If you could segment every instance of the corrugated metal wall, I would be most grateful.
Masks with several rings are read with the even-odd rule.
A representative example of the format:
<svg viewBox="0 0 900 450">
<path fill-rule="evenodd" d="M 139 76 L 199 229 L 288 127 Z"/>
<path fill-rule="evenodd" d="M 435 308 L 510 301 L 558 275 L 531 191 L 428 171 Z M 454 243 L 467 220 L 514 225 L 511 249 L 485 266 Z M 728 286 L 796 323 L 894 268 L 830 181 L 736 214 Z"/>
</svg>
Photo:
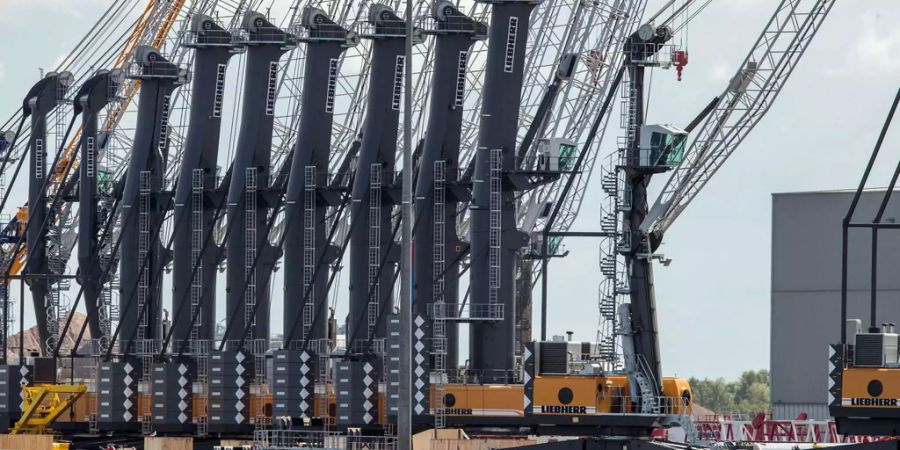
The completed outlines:
<svg viewBox="0 0 900 450">
<path fill-rule="evenodd" d="M 777 420 L 789 420 L 794 419 L 800 414 L 804 412 L 808 413 L 808 418 L 812 420 L 828 420 L 830 417 L 826 402 L 821 403 L 777 403 L 772 405 L 772 410 L 773 418 Z"/>
</svg>

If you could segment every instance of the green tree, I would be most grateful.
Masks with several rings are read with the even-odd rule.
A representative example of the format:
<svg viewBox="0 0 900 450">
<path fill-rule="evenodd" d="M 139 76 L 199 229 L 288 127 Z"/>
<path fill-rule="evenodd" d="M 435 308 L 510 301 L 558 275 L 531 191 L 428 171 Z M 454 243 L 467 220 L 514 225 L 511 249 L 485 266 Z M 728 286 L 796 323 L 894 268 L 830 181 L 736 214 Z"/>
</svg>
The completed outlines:
<svg viewBox="0 0 900 450">
<path fill-rule="evenodd" d="M 717 413 L 725 414 L 734 412 L 752 415 L 769 409 L 769 374 L 767 370 L 759 370 L 757 371 L 747 371 L 742 374 L 739 380 L 733 381 L 728 381 L 722 378 L 714 379 L 703 379 L 691 378 L 689 382 L 692 388 L 694 402 L 707 408 Z"/>
</svg>

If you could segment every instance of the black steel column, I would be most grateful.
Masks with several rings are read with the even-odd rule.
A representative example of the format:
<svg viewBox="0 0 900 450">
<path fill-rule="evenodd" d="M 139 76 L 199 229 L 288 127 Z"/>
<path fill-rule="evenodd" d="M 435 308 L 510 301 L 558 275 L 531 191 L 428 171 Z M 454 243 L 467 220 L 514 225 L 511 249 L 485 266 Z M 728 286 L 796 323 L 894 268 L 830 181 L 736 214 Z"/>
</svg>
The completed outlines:
<svg viewBox="0 0 900 450">
<path fill-rule="evenodd" d="M 630 244 L 624 254 L 629 273 L 630 301 L 629 308 L 634 352 L 637 360 L 635 370 L 646 376 L 655 396 L 660 395 L 662 382 L 652 270 L 650 258 L 649 238 L 640 231 L 640 226 L 649 211 L 647 189 L 652 175 L 666 169 L 657 167 L 643 167 L 640 162 L 640 131 L 644 123 L 644 80 L 645 66 L 652 61 L 665 43 L 672 37 L 671 30 L 666 27 L 653 28 L 649 25 L 645 25 L 627 39 L 624 49 L 628 79 L 626 95 L 631 99 L 630 121 L 626 133 L 630 133 L 626 174 L 630 189 L 630 210 L 624 213 L 623 233 L 627 233 Z"/>
<path fill-rule="evenodd" d="M 194 73 L 190 117 L 174 201 L 173 256 L 173 297 L 172 338 L 177 348 L 191 337 L 191 320 L 195 308 L 200 308 L 196 339 L 210 341 L 215 337 L 215 292 L 218 249 L 211 245 L 195 260 L 194 252 L 199 252 L 207 237 L 214 232 L 214 206 L 208 195 L 217 188 L 217 164 L 225 87 L 227 63 L 236 50 L 232 42 L 232 36 L 208 16 L 195 14 L 190 32 L 191 39 L 185 45 L 194 49 Z M 201 191 L 199 206 L 194 203 L 197 183 Z M 199 210 L 199 217 L 193 217 L 195 209 Z M 200 265 L 193 277 L 195 263 Z"/>
<path fill-rule="evenodd" d="M 327 227 L 325 216 L 328 205 L 319 195 L 318 190 L 327 187 L 327 182 L 335 101 L 335 91 L 341 54 L 350 46 L 355 45 L 355 35 L 333 22 L 321 9 L 307 8 L 303 13 L 303 25 L 309 32 L 302 40 L 306 43 L 306 50 L 298 136 L 295 144 L 285 199 L 285 221 L 284 262 L 286 273 L 284 280 L 285 301 L 283 322 L 285 333 L 284 349 L 297 349 L 302 341 L 327 339 L 327 289 L 328 271 L 315 268 L 328 248 L 325 244 Z M 305 195 L 314 183 L 315 199 L 313 205 L 307 205 Z M 311 288 L 305 281 L 305 277 L 311 277 L 314 271 L 316 275 Z M 310 181 L 307 177 L 308 168 L 315 170 L 315 179 Z M 306 217 L 304 210 L 314 210 L 313 217 Z M 312 235 L 307 237 L 308 225 L 314 228 Z M 309 248 L 303 241 L 308 237 L 312 237 Z M 315 315 L 321 315 L 322 319 L 311 323 Z M 293 329 L 298 331 L 292 336 L 286 335 Z"/>
<path fill-rule="evenodd" d="M 391 299 L 394 268 L 400 255 L 386 255 L 392 248 L 392 212 L 399 199 L 387 196 L 384 189 L 380 196 L 379 223 L 371 223 L 370 200 L 372 196 L 370 190 L 374 165 L 383 188 L 392 186 L 394 182 L 399 117 L 402 90 L 404 55 L 405 22 L 384 5 L 378 4 L 371 7 L 369 20 L 374 24 L 374 34 L 366 37 L 373 40 L 370 76 L 366 116 L 351 195 L 351 220 L 349 284 L 350 296 L 348 327 L 348 335 L 357 335 L 358 341 L 384 337 L 385 326 L 383 322 L 376 325 L 371 334 L 368 329 L 368 305 L 376 290 L 370 282 L 370 270 L 387 256 L 388 262 L 378 275 L 378 311 L 382 310 Z M 376 225 L 380 230 L 378 243 L 370 241 L 370 232 Z M 379 250 L 374 260 L 370 260 L 370 248 Z"/>
<path fill-rule="evenodd" d="M 470 360 L 472 369 L 481 372 L 483 382 L 507 382 L 514 366 L 515 298 L 515 254 L 527 241 L 527 235 L 516 229 L 516 191 L 505 178 L 517 168 L 516 141 L 524 71 L 524 61 L 530 14 L 537 2 L 526 0 L 492 1 L 491 25 L 482 100 L 482 115 L 474 164 L 473 193 L 470 215 L 471 250 L 470 255 L 471 316 L 475 317 L 470 328 Z M 491 224 L 491 204 L 492 156 L 498 150 L 501 154 L 501 175 L 504 179 L 500 188 L 499 223 Z M 499 257 L 492 263 L 491 259 L 492 231 L 494 244 L 500 246 Z M 496 287 L 491 287 L 491 268 L 497 273 Z"/>
<path fill-rule="evenodd" d="M 287 51 L 296 46 L 296 38 L 273 25 L 260 13 L 249 11 L 244 16 L 242 27 L 246 32 L 247 57 L 241 122 L 228 193 L 227 222 L 232 229 L 226 243 L 227 266 L 226 289 L 226 321 L 228 325 L 224 339 L 230 344 L 241 340 L 247 325 L 246 315 L 252 307 L 245 302 L 251 298 L 258 304 L 255 315 L 250 319 L 255 321 L 250 339 L 268 342 L 270 313 L 269 280 L 280 251 L 270 244 L 266 235 L 270 196 L 263 195 L 268 189 L 271 178 L 271 148 L 280 58 Z M 247 212 L 248 169 L 254 174 L 257 193 L 255 200 L 255 219 L 248 227 Z M 247 272 L 257 254 L 259 258 L 254 277 Z M 255 228 L 254 236 L 248 236 L 249 227 Z M 244 283 L 255 285 L 254 289 Z M 254 253 L 248 256 L 248 250 Z"/>
<path fill-rule="evenodd" d="M 293 154 L 285 199 L 284 280 L 284 349 L 273 356 L 275 368 L 273 399 L 273 414 L 301 419 L 328 416 L 327 374 L 329 369 L 328 320 L 328 267 L 338 252 L 334 246 L 326 245 L 327 235 L 326 211 L 333 199 L 322 195 L 322 189 L 328 186 L 328 173 L 336 87 L 341 55 L 347 48 L 356 44 L 358 40 L 355 34 L 334 23 L 322 10 L 308 6 L 303 12 L 302 23 L 307 35 L 300 39 L 307 44 L 298 135 Z"/>
<path fill-rule="evenodd" d="M 99 155 L 100 151 L 106 144 L 98 133 L 98 115 L 115 96 L 119 86 L 124 79 L 124 73 L 120 70 L 101 70 L 83 83 L 75 98 L 75 114 L 82 114 L 82 126 L 80 139 L 79 192 L 78 243 L 77 253 L 79 281 L 82 285 L 85 305 L 91 337 L 96 340 L 104 337 L 106 332 L 101 325 L 100 316 L 100 298 L 105 280 L 101 278 L 104 272 L 100 258 L 95 257 L 100 253 L 97 194 L 97 179 Z"/>
<path fill-rule="evenodd" d="M 338 363 L 338 400 L 337 423 L 344 425 L 374 425 L 378 423 L 378 380 L 382 380 L 380 356 L 361 344 L 384 339 L 386 332 L 385 308 L 392 308 L 392 291 L 394 275 L 399 258 L 399 247 L 393 244 L 393 209 L 400 201 L 398 189 L 394 189 L 399 115 L 402 103 L 406 23 L 384 4 L 376 4 L 370 8 L 368 20 L 371 31 L 363 37 L 373 40 L 366 115 L 351 195 L 349 310 L 347 333 L 356 342 L 348 342 L 348 354 L 358 354 L 357 360 Z"/>
<path fill-rule="evenodd" d="M 460 240 L 456 225 L 456 216 L 460 203 L 468 200 L 469 191 L 458 186 L 459 157 L 468 55 L 469 48 L 478 40 L 486 38 L 487 28 L 485 24 L 477 22 L 462 14 L 448 1 L 437 2 L 432 12 L 435 28 L 426 32 L 435 35 L 434 69 L 432 74 L 428 120 L 415 190 L 414 271 L 412 314 L 413 341 L 412 350 L 414 389 L 412 405 L 414 415 L 427 414 L 429 409 L 430 371 L 434 367 L 433 324 L 432 304 L 435 300 L 435 283 L 441 280 L 444 289 L 437 293 L 447 309 L 457 310 L 459 301 L 459 257 L 464 245 Z M 439 207 L 435 200 L 435 176 L 438 171 L 442 172 L 445 188 L 440 202 L 444 221 L 442 228 L 443 259 L 441 264 L 435 265 L 435 208 Z M 446 353 L 444 366 L 451 371 L 458 366 L 458 326 L 452 321 L 446 322 L 443 349 Z"/>
<path fill-rule="evenodd" d="M 122 213 L 120 258 L 121 302 L 120 328 L 124 331 L 122 342 L 146 340 L 161 339 L 161 285 L 159 277 L 153 277 L 160 265 L 165 263 L 162 257 L 162 248 L 157 231 L 161 212 L 159 194 L 163 186 L 168 148 L 168 125 L 171 95 L 175 88 L 184 83 L 187 75 L 176 66 L 165 59 L 157 50 L 146 46 L 140 46 L 136 51 L 132 77 L 141 81 L 136 128 L 121 201 Z M 123 349 L 129 353 L 135 349 Z"/>
<path fill-rule="evenodd" d="M 53 273 L 48 260 L 45 223 L 48 215 L 47 195 L 46 189 L 48 173 L 47 154 L 47 116 L 62 100 L 72 81 L 72 75 L 67 72 L 61 73 L 51 72 L 32 87 L 23 102 L 23 117 L 31 116 L 31 129 L 28 144 L 28 150 L 30 155 L 28 199 L 28 212 L 26 234 L 27 247 L 22 247 L 28 257 L 23 273 L 27 275 L 38 275 L 33 278 L 26 278 L 32 295 L 37 327 L 41 344 L 45 351 L 52 351 L 57 342 L 50 342 L 59 336 L 51 336 L 47 315 L 48 301 L 47 296 L 51 281 L 47 276 Z"/>
</svg>

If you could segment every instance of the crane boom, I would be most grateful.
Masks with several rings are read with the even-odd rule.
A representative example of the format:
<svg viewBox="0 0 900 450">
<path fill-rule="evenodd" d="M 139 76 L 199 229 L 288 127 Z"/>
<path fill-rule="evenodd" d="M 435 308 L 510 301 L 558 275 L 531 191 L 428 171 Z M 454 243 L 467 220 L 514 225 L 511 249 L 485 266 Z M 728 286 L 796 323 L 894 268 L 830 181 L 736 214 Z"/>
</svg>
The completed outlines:
<svg viewBox="0 0 900 450">
<path fill-rule="evenodd" d="M 718 104 L 698 131 L 682 162 L 677 166 L 640 227 L 643 232 L 661 236 L 688 205 L 761 119 L 768 111 L 833 6 L 836 0 L 782 0 L 739 69 L 720 97 Z"/>
</svg>

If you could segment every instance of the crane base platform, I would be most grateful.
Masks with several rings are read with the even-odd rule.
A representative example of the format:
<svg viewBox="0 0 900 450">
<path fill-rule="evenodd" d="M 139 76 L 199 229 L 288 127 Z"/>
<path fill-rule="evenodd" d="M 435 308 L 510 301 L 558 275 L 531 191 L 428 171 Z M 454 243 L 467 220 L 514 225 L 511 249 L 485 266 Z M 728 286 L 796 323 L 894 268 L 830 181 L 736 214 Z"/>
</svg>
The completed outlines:
<svg viewBox="0 0 900 450">
<path fill-rule="evenodd" d="M 528 450 L 683 450 L 694 448 L 686 444 L 663 441 L 654 441 L 643 439 L 615 438 L 587 438 L 583 439 L 575 439 L 529 445 Z M 887 449 L 875 449 L 878 450 L 889 450 Z"/>
<path fill-rule="evenodd" d="M 492 429 L 501 428 L 527 430 L 530 434 L 541 435 L 574 436 L 597 435 L 611 435 L 635 438 L 646 437 L 667 418 L 661 415 L 629 414 L 601 414 L 589 416 L 566 416 L 532 415 L 521 417 L 452 416 L 445 416 L 446 427 L 460 428 L 466 430 Z M 430 428 L 434 423 L 433 416 L 415 416 L 414 425 Z"/>
</svg>

